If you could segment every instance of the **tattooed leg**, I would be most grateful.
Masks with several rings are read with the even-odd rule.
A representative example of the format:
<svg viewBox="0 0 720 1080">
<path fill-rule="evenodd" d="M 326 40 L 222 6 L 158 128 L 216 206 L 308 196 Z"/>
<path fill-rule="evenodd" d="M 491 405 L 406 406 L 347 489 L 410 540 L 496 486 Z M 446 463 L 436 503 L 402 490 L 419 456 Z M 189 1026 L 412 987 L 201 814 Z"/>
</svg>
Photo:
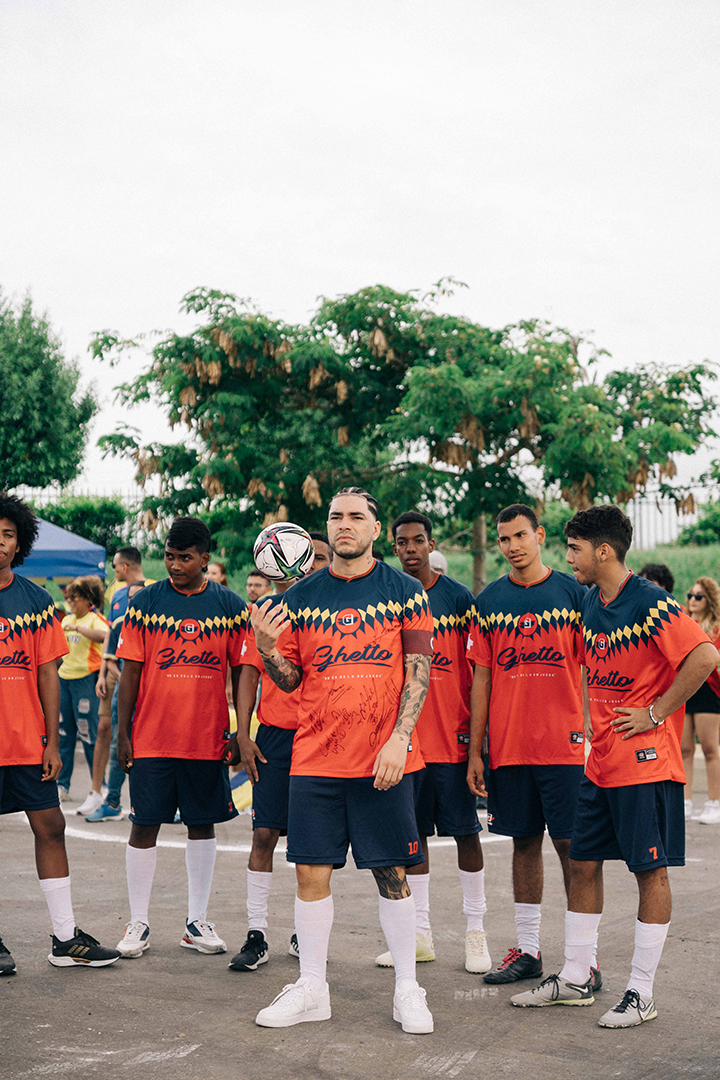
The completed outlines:
<svg viewBox="0 0 720 1080">
<path fill-rule="evenodd" d="M 407 882 L 404 866 L 394 867 L 372 868 L 372 873 L 376 881 L 380 895 L 391 900 L 400 900 L 412 896 L 411 891 Z"/>
</svg>

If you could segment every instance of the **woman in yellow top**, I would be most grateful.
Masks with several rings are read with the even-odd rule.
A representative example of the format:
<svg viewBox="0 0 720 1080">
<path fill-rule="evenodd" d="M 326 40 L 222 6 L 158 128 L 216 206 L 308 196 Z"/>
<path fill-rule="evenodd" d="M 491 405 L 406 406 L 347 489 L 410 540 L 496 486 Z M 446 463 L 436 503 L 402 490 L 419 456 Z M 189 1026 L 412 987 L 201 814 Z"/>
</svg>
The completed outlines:
<svg viewBox="0 0 720 1080">
<path fill-rule="evenodd" d="M 89 769 L 92 776 L 94 746 L 98 723 L 98 700 L 95 689 L 102 658 L 102 644 L 108 629 L 108 623 L 101 614 L 104 590 L 101 579 L 95 575 L 76 578 L 66 589 L 65 598 L 71 613 L 63 618 L 62 625 L 70 651 L 64 658 L 58 672 L 60 679 L 60 751 L 62 767 L 58 780 L 61 800 L 68 797 L 74 762 L 75 747 L 78 733 L 81 739 Z M 91 793 L 77 812 L 85 814 L 95 809 L 98 804 Z"/>
</svg>

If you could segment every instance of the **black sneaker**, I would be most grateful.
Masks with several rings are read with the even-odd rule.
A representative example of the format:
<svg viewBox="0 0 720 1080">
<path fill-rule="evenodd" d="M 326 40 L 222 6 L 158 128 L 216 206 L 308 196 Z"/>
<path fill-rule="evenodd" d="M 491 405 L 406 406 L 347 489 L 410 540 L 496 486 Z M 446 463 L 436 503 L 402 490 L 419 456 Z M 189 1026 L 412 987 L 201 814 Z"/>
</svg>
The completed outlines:
<svg viewBox="0 0 720 1080">
<path fill-rule="evenodd" d="M 511 948 L 506 956 L 498 967 L 483 976 L 483 981 L 488 984 L 502 984 L 511 983 L 525 979 L 541 977 L 543 971 L 541 954 L 535 957 L 528 953 L 520 952 L 519 948 Z"/>
<path fill-rule="evenodd" d="M 591 966 L 590 971 L 592 983 L 592 988 L 593 992 L 599 992 L 602 988 L 602 976 L 599 967 L 596 968 Z"/>
<path fill-rule="evenodd" d="M 52 939 L 52 950 L 48 957 L 49 962 L 56 967 L 75 966 L 98 967 L 111 965 L 120 958 L 120 952 L 115 949 L 103 948 L 95 938 L 76 927 L 74 937 L 68 941 L 61 942 L 53 934 Z"/>
<path fill-rule="evenodd" d="M 240 952 L 234 956 L 228 966 L 230 970 L 239 971 L 255 971 L 259 965 L 267 962 L 269 958 L 268 954 L 269 950 L 267 942 L 261 930 L 250 930 L 246 940 Z"/>
<path fill-rule="evenodd" d="M 291 937 L 288 952 L 289 954 L 299 960 L 300 954 L 298 942 L 296 933 L 292 933 Z"/>
<path fill-rule="evenodd" d="M 13 975 L 16 970 L 16 965 L 9 951 L 0 938 L 0 976 Z"/>
</svg>

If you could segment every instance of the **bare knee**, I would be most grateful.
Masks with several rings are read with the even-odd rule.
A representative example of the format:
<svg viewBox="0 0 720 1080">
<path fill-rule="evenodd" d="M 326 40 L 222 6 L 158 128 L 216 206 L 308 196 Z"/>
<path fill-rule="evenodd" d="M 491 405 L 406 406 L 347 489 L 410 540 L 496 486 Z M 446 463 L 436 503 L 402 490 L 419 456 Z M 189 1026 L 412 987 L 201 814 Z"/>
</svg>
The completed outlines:
<svg viewBox="0 0 720 1080">
<path fill-rule="evenodd" d="M 65 818 L 59 807 L 54 807 L 44 810 L 28 812 L 27 816 L 36 840 L 46 843 L 59 844 L 64 844 Z"/>
<path fill-rule="evenodd" d="M 314 902 L 325 898 L 330 895 L 330 880 L 333 866 L 321 865 L 296 864 L 296 873 L 298 888 L 298 899 L 307 902 Z"/>
<path fill-rule="evenodd" d="M 513 844 L 514 853 L 521 858 L 537 856 L 541 852 L 544 834 L 528 837 L 513 837 Z"/>
<path fill-rule="evenodd" d="M 569 862 L 571 881 L 580 885 L 593 884 L 602 874 L 602 863 L 595 861 L 587 861 L 570 859 Z"/>
<path fill-rule="evenodd" d="M 253 830 L 252 839 L 252 849 L 263 855 L 268 855 L 273 853 L 277 844 L 280 833 L 279 830 L 275 830 L 267 828 L 257 828 Z"/>
</svg>

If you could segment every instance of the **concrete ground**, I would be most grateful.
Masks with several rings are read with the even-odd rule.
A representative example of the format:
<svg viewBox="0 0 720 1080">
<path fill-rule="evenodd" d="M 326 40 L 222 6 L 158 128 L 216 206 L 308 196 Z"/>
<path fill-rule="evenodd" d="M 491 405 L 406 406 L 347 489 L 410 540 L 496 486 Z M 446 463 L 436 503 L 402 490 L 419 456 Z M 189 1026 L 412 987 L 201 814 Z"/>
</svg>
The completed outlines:
<svg viewBox="0 0 720 1080">
<path fill-rule="evenodd" d="M 10 1079 L 67 1076 L 73 1078 L 142 1076 L 145 1080 L 266 1080 L 383 1078 L 387 1080 L 518 1077 L 527 1080 L 631 1077 L 635 1079 L 720 1078 L 720 998 L 714 973 L 720 965 L 719 857 L 720 828 L 688 823 L 687 867 L 670 871 L 676 911 L 655 984 L 659 1019 L 623 1033 L 597 1027 L 597 1018 L 623 995 L 632 952 L 636 897 L 635 880 L 620 863 L 606 865 L 606 909 L 600 928 L 600 959 L 605 987 L 591 1008 L 520 1010 L 509 1007 L 510 994 L 529 986 L 490 988 L 463 968 L 464 923 L 453 842 L 436 842 L 431 849 L 431 909 L 437 960 L 418 969 L 436 1021 L 433 1036 L 407 1036 L 391 1018 L 393 972 L 375 967 L 373 958 L 386 947 L 379 928 L 376 891 L 370 874 L 349 867 L 333 875 L 335 914 L 329 970 L 333 1020 L 281 1030 L 261 1029 L 254 1024 L 255 1013 L 298 976 L 298 964 L 286 951 L 293 924 L 294 875 L 282 856 L 277 858 L 270 912 L 270 962 L 255 973 L 230 973 L 226 961 L 245 939 L 245 871 L 251 831 L 247 815 L 218 828 L 219 851 L 209 915 L 228 944 L 227 956 L 205 956 L 178 947 L 185 915 L 184 827 L 163 826 L 151 911 L 152 946 L 143 957 L 98 970 L 56 969 L 47 963 L 49 922 L 45 902 L 36 880 L 31 834 L 24 815 L 0 818 L 4 900 L 0 932 L 18 964 L 18 975 L 0 980 L 0 1072 Z M 87 775 L 78 756 L 67 833 L 77 923 L 108 945 L 115 946 L 128 916 L 124 864 L 128 821 L 91 825 L 71 813 L 86 792 Z M 485 926 L 495 963 L 515 943 L 510 872 L 511 843 L 491 836 L 484 843 L 489 910 Z M 562 966 L 564 899 L 556 856 L 547 841 L 542 946 L 546 975 Z M 704 802 L 704 769 L 697 760 L 695 812 Z"/>
</svg>

